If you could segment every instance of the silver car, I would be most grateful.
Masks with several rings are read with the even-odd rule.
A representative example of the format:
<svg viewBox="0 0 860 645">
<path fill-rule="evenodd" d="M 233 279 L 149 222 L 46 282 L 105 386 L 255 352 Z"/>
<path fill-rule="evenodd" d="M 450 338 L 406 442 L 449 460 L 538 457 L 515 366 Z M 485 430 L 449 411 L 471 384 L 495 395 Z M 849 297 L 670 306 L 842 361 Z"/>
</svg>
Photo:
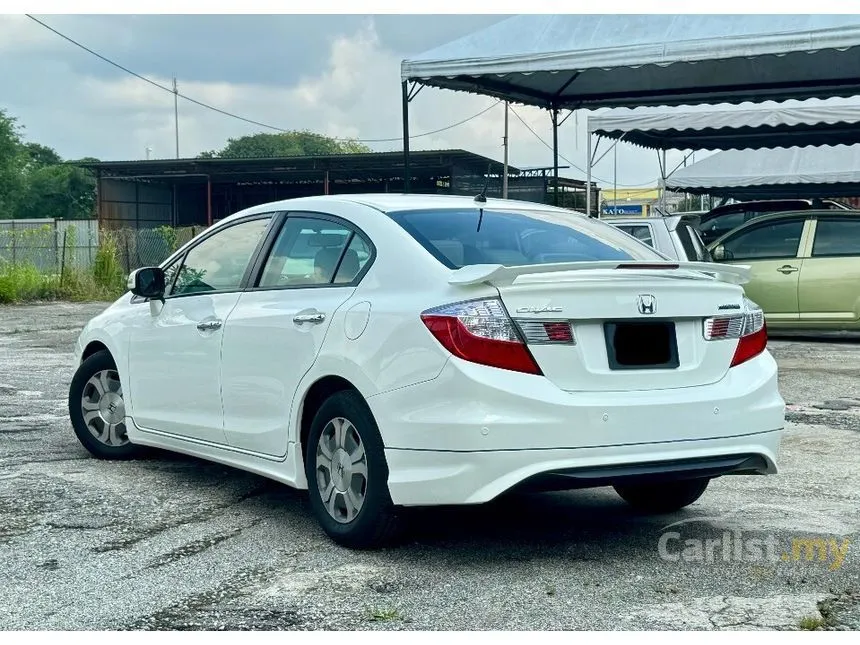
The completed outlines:
<svg viewBox="0 0 860 645">
<path fill-rule="evenodd" d="M 669 216 L 639 217 L 635 216 L 625 217 L 612 216 L 600 218 L 605 222 L 614 226 L 654 248 L 671 259 L 685 261 L 712 262 L 712 259 L 693 223 L 682 215 Z"/>
</svg>

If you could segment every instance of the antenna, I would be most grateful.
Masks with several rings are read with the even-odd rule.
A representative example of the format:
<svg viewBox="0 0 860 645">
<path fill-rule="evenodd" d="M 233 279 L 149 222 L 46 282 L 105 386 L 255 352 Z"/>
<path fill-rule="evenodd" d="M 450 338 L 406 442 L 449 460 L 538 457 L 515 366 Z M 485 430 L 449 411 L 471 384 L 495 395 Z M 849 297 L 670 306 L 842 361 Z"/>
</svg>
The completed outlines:
<svg viewBox="0 0 860 645">
<path fill-rule="evenodd" d="M 487 171 L 485 178 L 485 182 L 481 192 L 476 196 L 474 201 L 478 203 L 487 203 L 486 194 L 488 188 L 489 180 L 490 178 L 491 166 L 489 163 Z"/>
<path fill-rule="evenodd" d="M 481 192 L 476 196 L 474 201 L 479 204 L 484 204 L 487 202 L 486 193 L 488 187 L 491 169 L 491 165 L 488 163 L 488 167 L 484 186 Z M 479 211 L 479 217 L 476 232 L 480 232 L 484 211 L 482 206 Z"/>
</svg>

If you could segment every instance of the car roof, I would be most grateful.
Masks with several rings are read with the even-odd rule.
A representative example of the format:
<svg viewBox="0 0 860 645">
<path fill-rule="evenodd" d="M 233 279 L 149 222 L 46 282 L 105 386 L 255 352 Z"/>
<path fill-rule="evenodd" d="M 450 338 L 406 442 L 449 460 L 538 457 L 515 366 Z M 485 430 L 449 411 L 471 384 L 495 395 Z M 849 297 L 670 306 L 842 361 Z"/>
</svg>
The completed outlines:
<svg viewBox="0 0 860 645">
<path fill-rule="evenodd" d="M 742 207 L 760 205 L 764 206 L 783 203 L 802 203 L 811 204 L 812 200 L 805 198 L 786 198 L 784 199 L 756 200 L 741 201 L 714 207 L 712 210 L 723 209 L 735 207 Z M 831 201 L 826 199 L 822 199 L 822 202 Z"/>
<path fill-rule="evenodd" d="M 856 210 L 804 209 L 805 210 L 783 211 L 763 214 L 755 217 L 749 220 L 742 225 L 725 233 L 709 244 L 709 248 L 718 244 L 725 238 L 739 230 L 770 221 L 790 218 L 799 216 L 804 218 L 821 217 L 833 218 L 834 217 L 847 217 L 860 218 L 860 211 Z"/>
<path fill-rule="evenodd" d="M 683 218 L 682 214 L 675 214 L 664 216 L 655 215 L 643 216 L 610 216 L 600 217 L 601 220 L 611 224 L 619 224 L 632 225 L 659 221 L 663 222 L 670 231 L 674 231 L 678 224 Z"/>
<path fill-rule="evenodd" d="M 476 202 L 474 196 L 381 193 L 368 194 L 345 194 L 296 198 L 257 205 L 231 215 L 220 222 L 226 222 L 242 216 L 264 212 L 302 208 L 313 206 L 322 207 L 326 204 L 342 203 L 351 203 L 364 205 L 385 213 L 407 210 L 446 209 L 462 209 L 482 207 L 488 209 L 515 209 L 525 211 L 549 211 L 585 217 L 583 212 L 547 205 L 535 202 L 489 198 L 484 203 Z"/>
<path fill-rule="evenodd" d="M 790 210 L 767 213 L 752 218 L 749 222 L 759 222 L 772 219 L 778 219 L 796 216 L 802 216 L 807 218 L 820 216 L 829 217 L 856 217 L 860 216 L 860 211 L 852 210 L 828 209 L 804 209 L 800 210 Z"/>
</svg>

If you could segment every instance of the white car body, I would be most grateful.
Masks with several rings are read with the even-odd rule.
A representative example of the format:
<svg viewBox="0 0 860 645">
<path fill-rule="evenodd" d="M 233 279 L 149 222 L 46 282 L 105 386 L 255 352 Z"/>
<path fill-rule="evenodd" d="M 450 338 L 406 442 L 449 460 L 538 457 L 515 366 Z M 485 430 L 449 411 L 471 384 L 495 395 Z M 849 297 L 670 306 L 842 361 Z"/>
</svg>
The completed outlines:
<svg viewBox="0 0 860 645">
<path fill-rule="evenodd" d="M 712 259 L 696 228 L 681 215 L 669 215 L 665 216 L 642 217 L 628 216 L 611 216 L 600 218 L 605 222 L 620 229 L 652 247 L 670 259 L 695 262 L 710 262 Z"/>
<path fill-rule="evenodd" d="M 614 468 L 637 467 L 743 456 L 755 457 L 754 473 L 775 473 L 785 407 L 778 391 L 776 363 L 766 349 L 740 365 L 729 367 L 739 340 L 705 341 L 702 321 L 743 307 L 743 269 L 717 267 L 724 275 L 702 273 L 714 265 L 664 266 L 656 255 L 654 267 L 615 268 L 616 263 L 552 264 L 514 267 L 480 264 L 453 270 L 443 265 L 386 213 L 411 209 L 509 209 L 553 217 L 580 218 L 583 226 L 599 231 L 610 226 L 577 214 L 532 203 L 435 196 L 361 195 L 306 198 L 256 206 L 221 221 L 203 236 L 255 214 L 288 212 L 321 213 L 351 223 L 371 241 L 376 251 L 357 285 L 321 288 L 253 289 L 169 297 L 162 302 L 124 295 L 86 325 L 78 340 L 76 362 L 105 347 L 113 356 L 121 380 L 129 442 L 192 455 L 257 473 L 300 489 L 307 488 L 302 446 L 303 410 L 315 385 L 335 379 L 347 382 L 365 399 L 379 427 L 389 471 L 388 490 L 395 506 L 484 503 L 536 475 L 597 470 L 602 478 Z M 537 319 L 571 320 L 575 344 L 528 344 L 541 374 L 522 373 L 463 360 L 444 348 L 421 322 L 421 313 L 446 304 L 484 298 L 501 300 L 523 330 Z M 678 368 L 610 370 L 602 321 L 647 317 L 636 310 L 641 293 L 654 299 L 659 317 L 676 321 Z M 294 322 L 295 317 L 313 315 L 324 313 L 322 323 Z M 165 268 L 199 240 L 193 240 L 164 263 Z M 222 322 L 219 329 L 204 329 L 213 319 Z"/>
</svg>

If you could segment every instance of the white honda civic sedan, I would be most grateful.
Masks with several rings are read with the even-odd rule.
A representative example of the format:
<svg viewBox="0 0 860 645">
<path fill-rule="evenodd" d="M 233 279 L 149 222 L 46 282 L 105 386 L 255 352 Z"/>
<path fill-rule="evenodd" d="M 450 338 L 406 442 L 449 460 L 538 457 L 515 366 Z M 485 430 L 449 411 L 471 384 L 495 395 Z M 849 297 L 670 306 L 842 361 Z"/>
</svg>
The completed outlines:
<svg viewBox="0 0 860 645">
<path fill-rule="evenodd" d="M 712 478 L 726 474 L 774 474 L 785 414 L 761 309 L 744 296 L 745 267 L 672 262 L 612 226 L 576 213 L 532 203 L 452 196 L 360 195 L 303 198 L 256 206 L 221 221 L 178 250 L 159 267 L 138 269 L 129 278 L 130 291 L 85 326 L 77 343 L 77 369 L 70 387 L 69 410 L 76 437 L 97 458 L 132 458 L 148 445 L 231 465 L 309 491 L 312 507 L 325 532 L 340 544 L 370 548 L 390 541 L 403 523 L 402 507 L 483 503 L 514 489 L 540 490 L 611 486 L 631 505 L 646 512 L 672 512 L 696 501 Z"/>
</svg>

